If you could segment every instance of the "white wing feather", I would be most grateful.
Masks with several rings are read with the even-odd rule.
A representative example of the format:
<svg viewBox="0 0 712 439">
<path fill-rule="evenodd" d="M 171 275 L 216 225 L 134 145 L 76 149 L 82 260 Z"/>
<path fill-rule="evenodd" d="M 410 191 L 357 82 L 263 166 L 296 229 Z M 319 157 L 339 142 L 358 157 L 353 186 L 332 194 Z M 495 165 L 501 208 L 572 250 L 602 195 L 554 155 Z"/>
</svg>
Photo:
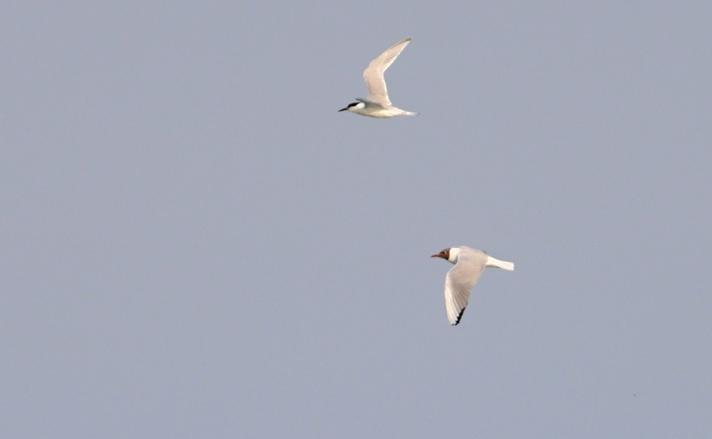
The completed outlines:
<svg viewBox="0 0 712 439">
<path fill-rule="evenodd" d="M 410 42 L 412 38 L 408 37 L 400 41 L 387 49 L 369 63 L 367 67 L 363 72 L 363 77 L 368 90 L 368 100 L 388 108 L 392 105 L 389 99 L 384 73 L 397 58 Z"/>
<path fill-rule="evenodd" d="M 477 259 L 471 255 L 463 251 L 458 257 L 458 261 L 454 267 L 447 273 L 445 283 L 445 300 L 447 316 L 451 325 L 457 325 L 460 321 L 469 301 L 470 291 L 477 282 L 485 268 L 483 264 L 478 263 Z"/>
</svg>

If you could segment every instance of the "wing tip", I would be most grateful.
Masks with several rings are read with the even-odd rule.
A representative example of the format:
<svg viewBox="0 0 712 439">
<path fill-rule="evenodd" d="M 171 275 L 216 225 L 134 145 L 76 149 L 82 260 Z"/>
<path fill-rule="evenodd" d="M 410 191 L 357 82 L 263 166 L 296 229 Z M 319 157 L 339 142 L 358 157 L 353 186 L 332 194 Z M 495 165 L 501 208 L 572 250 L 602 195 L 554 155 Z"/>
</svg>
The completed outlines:
<svg viewBox="0 0 712 439">
<path fill-rule="evenodd" d="M 457 326 L 460 322 L 465 311 L 467 307 L 463 307 L 458 314 L 454 322 L 451 323 L 451 326 Z"/>
<path fill-rule="evenodd" d="M 408 36 L 398 41 L 391 46 L 391 48 L 397 47 L 402 45 L 406 45 L 410 43 L 412 41 L 412 37 Z"/>
</svg>

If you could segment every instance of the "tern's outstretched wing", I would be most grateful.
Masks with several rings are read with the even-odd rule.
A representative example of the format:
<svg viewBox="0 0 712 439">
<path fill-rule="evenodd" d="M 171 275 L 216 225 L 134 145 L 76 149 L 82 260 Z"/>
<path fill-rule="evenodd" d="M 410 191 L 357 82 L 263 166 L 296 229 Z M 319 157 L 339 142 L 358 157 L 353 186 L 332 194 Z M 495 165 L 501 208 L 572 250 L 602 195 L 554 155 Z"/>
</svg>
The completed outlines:
<svg viewBox="0 0 712 439">
<path fill-rule="evenodd" d="M 476 284 L 485 268 L 484 260 L 478 254 L 468 251 L 461 251 L 458 257 L 458 261 L 452 269 L 447 273 L 445 283 L 445 300 L 447 316 L 451 325 L 457 325 L 460 321 L 464 312 L 467 307 L 471 289 Z"/>
<path fill-rule="evenodd" d="M 384 77 L 384 73 L 396 59 L 410 42 L 412 38 L 408 37 L 391 46 L 370 62 L 368 66 L 363 72 L 363 77 L 368 90 L 368 100 L 386 107 L 391 106 Z"/>
</svg>

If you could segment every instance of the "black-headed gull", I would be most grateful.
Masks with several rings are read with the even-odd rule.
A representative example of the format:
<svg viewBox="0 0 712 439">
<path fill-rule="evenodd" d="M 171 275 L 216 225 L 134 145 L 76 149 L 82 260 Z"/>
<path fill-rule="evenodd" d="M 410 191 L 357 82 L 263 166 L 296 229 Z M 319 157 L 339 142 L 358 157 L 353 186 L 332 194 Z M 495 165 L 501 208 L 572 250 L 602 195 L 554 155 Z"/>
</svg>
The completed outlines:
<svg viewBox="0 0 712 439">
<path fill-rule="evenodd" d="M 479 279 L 485 268 L 494 267 L 514 272 L 514 263 L 497 259 L 480 250 L 464 246 L 447 248 L 431 256 L 442 258 L 455 265 L 447 274 L 445 281 L 445 301 L 448 320 L 453 327 L 459 323 L 468 304 L 470 291 Z"/>
</svg>

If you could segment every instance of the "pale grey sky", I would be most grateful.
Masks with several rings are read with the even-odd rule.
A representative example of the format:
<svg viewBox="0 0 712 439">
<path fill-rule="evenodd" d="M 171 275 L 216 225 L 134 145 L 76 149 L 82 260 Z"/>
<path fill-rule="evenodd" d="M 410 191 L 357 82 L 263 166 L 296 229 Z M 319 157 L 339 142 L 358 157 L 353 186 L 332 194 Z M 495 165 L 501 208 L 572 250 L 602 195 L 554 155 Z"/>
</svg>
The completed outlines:
<svg viewBox="0 0 712 439">
<path fill-rule="evenodd" d="M 436 2 L 128 2 L 5 2 L 0 15 L 0 153 L 0 346 L 0 436 L 10 438 L 436 438 L 707 438 L 712 434 L 712 289 L 710 284 L 712 123 L 712 6 L 705 2 L 491 2 L 487 4 Z M 477 286 L 461 325 L 448 326 L 441 294 L 447 263 L 429 258 L 433 252 L 458 243 L 472 245 L 518 263 L 515 273 L 489 271 Z M 335 112 L 354 97 L 366 95 L 360 72 L 373 56 L 406 35 L 414 40 L 388 72 L 392 100 L 420 117 L 384 121 Z"/>
</svg>

